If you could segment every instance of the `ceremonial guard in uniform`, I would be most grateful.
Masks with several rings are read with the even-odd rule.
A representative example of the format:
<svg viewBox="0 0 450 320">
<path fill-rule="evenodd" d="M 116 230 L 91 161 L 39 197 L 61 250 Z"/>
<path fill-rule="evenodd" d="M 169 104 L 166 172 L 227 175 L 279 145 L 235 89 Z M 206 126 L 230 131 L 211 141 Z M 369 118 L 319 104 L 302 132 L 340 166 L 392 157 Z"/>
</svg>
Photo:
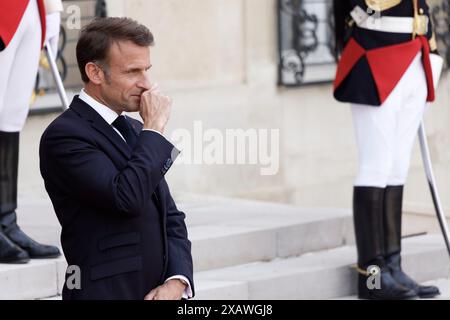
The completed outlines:
<svg viewBox="0 0 450 320">
<path fill-rule="evenodd" d="M 403 187 L 406 181 L 412 147 L 420 125 L 427 102 L 434 101 L 435 93 L 429 52 L 436 49 L 428 7 L 425 0 L 335 0 L 334 4 L 337 52 L 340 56 L 334 87 L 334 96 L 338 101 L 351 103 L 359 160 L 358 173 L 354 183 L 353 204 L 353 213 L 358 259 L 357 263 L 358 277 L 358 297 L 369 299 L 405 299 L 418 297 L 432 297 L 440 294 L 437 287 L 419 285 L 401 270 L 401 223 Z M 370 282 L 378 276 L 379 286 L 376 281 Z"/>
<path fill-rule="evenodd" d="M 45 5 L 51 8 L 50 12 L 62 11 L 61 0 L 41 0 L 15 0 L 11 1 L 1 0 L 0 5 L 0 143 L 0 263 L 23 263 L 28 262 L 30 258 L 50 258 L 60 256 L 58 247 L 39 244 L 24 233 L 17 224 L 16 210 L 17 206 L 17 188 L 19 141 L 19 135 L 24 125 L 28 113 L 30 100 L 37 75 L 40 52 L 46 38 L 46 16 Z"/>
</svg>

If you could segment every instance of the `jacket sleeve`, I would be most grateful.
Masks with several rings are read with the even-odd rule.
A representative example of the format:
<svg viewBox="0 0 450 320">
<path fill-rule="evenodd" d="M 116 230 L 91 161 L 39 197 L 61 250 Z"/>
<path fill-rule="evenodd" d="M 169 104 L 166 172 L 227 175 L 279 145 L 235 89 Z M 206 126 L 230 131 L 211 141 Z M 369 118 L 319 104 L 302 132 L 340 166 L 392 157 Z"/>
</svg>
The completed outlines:
<svg viewBox="0 0 450 320">
<path fill-rule="evenodd" d="M 167 215 L 166 222 L 166 226 L 168 242 L 168 266 L 165 278 L 166 279 L 176 275 L 182 275 L 189 279 L 193 295 L 195 295 L 193 277 L 193 264 L 191 250 L 191 243 L 188 238 L 188 234 L 185 222 L 185 213 L 179 211 L 171 195 L 166 181 L 164 178 L 161 182 L 160 187 L 166 198 L 165 203 Z"/>
<path fill-rule="evenodd" d="M 163 170 L 164 163 L 171 157 L 175 158 L 180 153 L 171 143 L 161 136 L 154 132 L 146 131 L 141 132 L 137 145 L 125 167 L 119 170 L 107 155 L 97 147 L 94 142 L 85 137 L 66 135 L 70 130 L 58 130 L 54 128 L 49 132 L 45 132 L 42 138 L 40 147 L 41 171 L 47 187 L 57 188 L 82 202 L 86 202 L 93 206 L 104 210 L 118 213 L 123 216 L 128 217 L 138 216 L 143 209 L 147 207 L 146 202 L 151 201 L 151 195 L 167 170 Z"/>
</svg>

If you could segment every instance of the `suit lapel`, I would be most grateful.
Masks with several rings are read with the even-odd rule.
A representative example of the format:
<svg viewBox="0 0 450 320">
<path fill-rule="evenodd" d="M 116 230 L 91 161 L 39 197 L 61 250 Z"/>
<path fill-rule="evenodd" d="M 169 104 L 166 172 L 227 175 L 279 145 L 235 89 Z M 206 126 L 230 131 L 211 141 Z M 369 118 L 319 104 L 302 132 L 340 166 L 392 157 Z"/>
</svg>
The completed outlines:
<svg viewBox="0 0 450 320">
<path fill-rule="evenodd" d="M 122 154 L 126 159 L 130 158 L 131 149 L 128 145 L 114 130 L 95 110 L 82 100 L 76 96 L 73 101 L 70 107 L 73 110 L 89 122 L 94 129 L 99 132 L 107 138 Z"/>
</svg>

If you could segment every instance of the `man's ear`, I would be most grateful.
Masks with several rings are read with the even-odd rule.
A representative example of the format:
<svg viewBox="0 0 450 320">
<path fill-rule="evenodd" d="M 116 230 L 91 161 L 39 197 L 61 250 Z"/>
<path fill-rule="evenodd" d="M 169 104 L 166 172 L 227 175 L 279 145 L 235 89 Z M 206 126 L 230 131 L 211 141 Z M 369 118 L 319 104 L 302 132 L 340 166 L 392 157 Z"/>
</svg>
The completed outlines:
<svg viewBox="0 0 450 320">
<path fill-rule="evenodd" d="M 97 85 L 98 85 L 104 82 L 104 74 L 102 70 L 99 66 L 92 62 L 88 62 L 85 66 L 85 72 L 91 82 Z"/>
</svg>

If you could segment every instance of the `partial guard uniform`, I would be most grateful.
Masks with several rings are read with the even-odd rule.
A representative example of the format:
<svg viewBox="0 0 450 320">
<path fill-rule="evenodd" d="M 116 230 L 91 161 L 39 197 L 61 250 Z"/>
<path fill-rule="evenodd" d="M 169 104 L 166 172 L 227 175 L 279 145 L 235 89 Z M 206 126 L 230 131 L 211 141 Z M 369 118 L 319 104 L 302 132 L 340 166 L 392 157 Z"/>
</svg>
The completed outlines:
<svg viewBox="0 0 450 320">
<path fill-rule="evenodd" d="M 16 32 L 21 22 L 25 12 L 29 4 L 30 0 L 15 0 L 13 1 L 4 1 L 0 2 L 0 50 L 3 50 L 10 43 Z M 37 0 L 37 4 L 41 23 L 40 22 L 41 32 L 41 45 L 42 47 L 44 42 L 45 36 L 45 9 L 43 0 Z"/>
<path fill-rule="evenodd" d="M 434 91 L 432 73 L 429 58 L 430 46 L 432 51 L 436 50 L 431 20 L 428 15 L 429 9 L 425 0 L 419 0 L 418 24 L 417 35 L 413 41 L 411 33 L 384 32 L 376 30 L 376 25 L 374 30 L 359 27 L 353 19 L 348 22 L 354 25 L 350 39 L 341 56 L 334 84 L 334 96 L 338 101 L 379 106 L 384 103 L 415 58 L 418 52 L 422 51 L 422 62 L 426 74 L 428 94 L 427 101 L 434 101 Z M 364 12 L 372 13 L 372 17 L 376 16 L 375 8 L 385 9 L 380 12 L 380 17 L 398 17 L 413 18 L 414 10 L 413 0 L 401 1 L 397 0 L 383 1 L 349 0 L 352 8 L 359 7 Z M 384 8 L 382 3 L 387 3 Z M 393 6 L 388 6 L 389 2 Z"/>
<path fill-rule="evenodd" d="M 408 299 L 416 297 L 431 297 L 439 294 L 438 288 L 431 286 L 421 286 L 405 274 L 401 267 L 401 224 L 403 193 L 403 186 L 406 182 L 412 148 L 427 104 L 435 99 L 435 92 L 430 53 L 436 49 L 428 7 L 425 0 L 334 0 L 337 43 L 342 43 L 339 38 L 339 28 L 345 23 L 349 34 L 340 58 L 334 83 L 334 96 L 338 101 L 351 103 L 359 160 L 358 173 L 354 182 L 353 213 L 358 260 L 358 294 L 360 298 L 373 299 Z M 369 282 L 371 276 L 380 280 L 371 287 Z"/>
<path fill-rule="evenodd" d="M 58 257 L 60 253 L 58 247 L 42 245 L 30 238 L 19 228 L 15 211 L 17 207 L 17 187 L 19 148 L 19 136 L 27 118 L 30 100 L 36 79 L 38 69 L 40 53 L 44 43 L 46 34 L 46 12 L 43 0 L 1 0 L 0 5 L 0 142 L 0 263 L 26 263 L 31 258 L 45 258 Z"/>
</svg>

